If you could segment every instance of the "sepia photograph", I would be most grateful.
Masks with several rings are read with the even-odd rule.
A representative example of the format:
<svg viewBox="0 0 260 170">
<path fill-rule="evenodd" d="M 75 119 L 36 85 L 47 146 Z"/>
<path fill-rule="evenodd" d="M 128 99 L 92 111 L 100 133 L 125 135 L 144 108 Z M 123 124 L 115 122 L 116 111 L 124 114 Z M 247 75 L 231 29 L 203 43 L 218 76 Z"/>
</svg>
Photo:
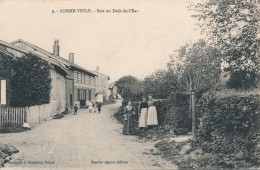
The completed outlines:
<svg viewBox="0 0 260 170">
<path fill-rule="evenodd" d="M 86 0 L 0 0 L 0 169 L 9 170 L 66 169 L 107 170 L 194 169 L 260 169 L 260 8 L 260 0 Z"/>
</svg>

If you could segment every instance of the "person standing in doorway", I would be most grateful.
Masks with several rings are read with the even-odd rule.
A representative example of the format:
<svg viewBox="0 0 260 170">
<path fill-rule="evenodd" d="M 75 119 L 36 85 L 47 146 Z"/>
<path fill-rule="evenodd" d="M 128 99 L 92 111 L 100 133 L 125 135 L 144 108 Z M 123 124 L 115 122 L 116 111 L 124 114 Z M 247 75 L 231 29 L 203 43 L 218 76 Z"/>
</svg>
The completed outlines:
<svg viewBox="0 0 260 170">
<path fill-rule="evenodd" d="M 78 108 L 77 103 L 74 107 L 74 115 L 78 114 L 77 113 Z"/>
</svg>

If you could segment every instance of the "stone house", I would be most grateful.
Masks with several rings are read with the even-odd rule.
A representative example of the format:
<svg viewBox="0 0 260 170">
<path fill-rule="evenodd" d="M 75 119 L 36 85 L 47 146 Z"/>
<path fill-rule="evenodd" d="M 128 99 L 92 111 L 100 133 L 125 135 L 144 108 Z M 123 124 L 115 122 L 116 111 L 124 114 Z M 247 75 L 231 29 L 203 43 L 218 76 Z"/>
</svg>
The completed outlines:
<svg viewBox="0 0 260 170">
<path fill-rule="evenodd" d="M 110 96 L 113 98 L 117 98 L 118 94 L 118 90 L 115 82 L 109 84 L 109 88 Z"/>
<path fill-rule="evenodd" d="M 96 80 L 96 93 L 104 95 L 103 96 L 103 101 L 104 101 L 108 100 L 109 96 L 109 87 L 108 89 L 110 77 L 109 76 L 104 74 L 100 72 L 100 67 L 98 66 L 96 66 L 96 69 L 95 74 L 97 75 Z"/>
</svg>

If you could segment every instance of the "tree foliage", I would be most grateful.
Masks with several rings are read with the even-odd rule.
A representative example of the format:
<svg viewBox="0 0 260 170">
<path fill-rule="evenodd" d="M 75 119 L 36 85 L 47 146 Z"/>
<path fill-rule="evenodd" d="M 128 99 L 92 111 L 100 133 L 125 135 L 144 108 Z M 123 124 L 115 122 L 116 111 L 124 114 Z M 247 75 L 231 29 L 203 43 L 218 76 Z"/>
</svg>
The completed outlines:
<svg viewBox="0 0 260 170">
<path fill-rule="evenodd" d="M 256 85 L 257 78 L 256 74 L 259 54 L 259 38 L 257 38 L 258 25 L 259 17 L 260 17 L 259 2 L 256 0 L 207 0 L 203 3 L 193 4 L 193 9 L 195 13 L 194 17 L 200 21 L 198 25 L 201 27 L 201 32 L 207 35 L 215 46 L 220 50 L 223 57 L 225 64 L 226 62 L 225 70 L 227 74 L 230 74 L 230 79 L 229 86 L 233 88 L 249 88 Z"/>
<path fill-rule="evenodd" d="M 118 87 L 119 94 L 126 100 L 137 100 L 141 98 L 143 90 L 142 81 L 138 80 L 136 77 L 130 76 L 125 76 L 121 78 L 116 82 L 116 86 Z"/>
<path fill-rule="evenodd" d="M 149 76 L 147 76 L 144 80 L 144 92 L 146 95 L 151 94 L 156 98 L 161 98 L 161 99 L 170 97 L 169 96 L 169 94 L 177 90 L 178 88 L 177 77 L 175 73 L 174 74 L 174 70 L 169 67 L 167 69 L 163 70 L 158 70 Z"/>
<path fill-rule="evenodd" d="M 45 104 L 49 103 L 50 98 L 51 82 L 50 71 L 51 67 L 47 61 L 43 60 L 37 56 L 31 54 L 27 54 L 21 58 L 18 58 L 14 63 L 14 75 L 11 81 L 12 87 L 12 92 L 11 105 L 17 107 L 25 107 L 29 106 Z"/>
<path fill-rule="evenodd" d="M 177 59 L 179 63 L 176 63 L 172 57 L 172 66 L 175 67 L 175 72 L 178 77 L 178 81 L 181 86 L 183 90 L 188 92 L 191 90 L 206 90 L 214 87 L 219 82 L 221 70 L 220 53 L 217 49 L 206 44 L 204 40 L 201 40 L 193 44 L 188 44 L 180 48 L 176 57 L 175 60 Z"/>
</svg>

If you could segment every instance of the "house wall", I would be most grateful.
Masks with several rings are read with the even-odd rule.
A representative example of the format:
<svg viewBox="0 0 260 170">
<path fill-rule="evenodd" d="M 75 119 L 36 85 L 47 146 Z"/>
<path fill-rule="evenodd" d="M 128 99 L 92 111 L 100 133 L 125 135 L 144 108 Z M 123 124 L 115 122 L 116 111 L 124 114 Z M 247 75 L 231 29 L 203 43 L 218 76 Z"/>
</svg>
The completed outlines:
<svg viewBox="0 0 260 170">
<path fill-rule="evenodd" d="M 52 82 L 51 84 L 52 86 L 50 98 L 50 104 L 51 104 L 53 108 L 54 106 L 53 110 L 56 113 L 60 113 L 64 111 L 66 106 L 66 102 L 65 85 L 65 81 L 66 81 L 64 76 L 58 73 L 54 70 L 51 70 L 51 74 Z"/>
<path fill-rule="evenodd" d="M 74 81 L 75 80 L 71 79 L 66 78 L 65 81 L 65 85 L 66 101 L 66 105 L 68 109 L 72 109 L 74 105 Z"/>
<path fill-rule="evenodd" d="M 117 91 L 117 86 L 113 86 L 113 88 L 110 88 L 110 96 L 113 96 L 111 97 L 116 98 L 118 92 Z"/>
<path fill-rule="evenodd" d="M 112 92 L 114 97 L 116 97 L 117 93 L 117 86 L 114 86 Z"/>
<path fill-rule="evenodd" d="M 104 101 L 108 100 L 110 94 L 108 86 L 109 86 L 108 77 L 108 76 L 97 71 L 95 73 L 99 76 L 97 77 L 96 78 L 96 92 L 98 93 L 102 93 L 104 98 Z"/>
</svg>

